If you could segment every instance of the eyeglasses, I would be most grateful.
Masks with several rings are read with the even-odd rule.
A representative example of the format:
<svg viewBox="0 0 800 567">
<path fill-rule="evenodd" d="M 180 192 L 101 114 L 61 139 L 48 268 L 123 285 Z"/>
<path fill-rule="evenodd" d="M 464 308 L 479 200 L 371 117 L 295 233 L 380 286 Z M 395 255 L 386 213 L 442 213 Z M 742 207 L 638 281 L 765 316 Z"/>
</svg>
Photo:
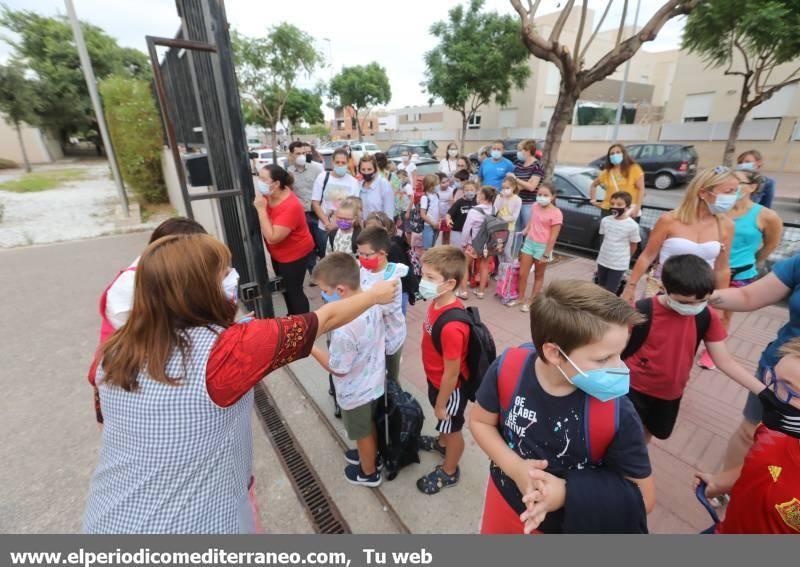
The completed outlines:
<svg viewBox="0 0 800 567">
<path fill-rule="evenodd" d="M 771 388 L 779 401 L 789 404 L 793 398 L 800 399 L 800 393 L 795 390 L 784 380 L 778 377 L 773 366 L 767 369 L 768 374 L 768 378 L 766 381 L 767 388 Z"/>
</svg>

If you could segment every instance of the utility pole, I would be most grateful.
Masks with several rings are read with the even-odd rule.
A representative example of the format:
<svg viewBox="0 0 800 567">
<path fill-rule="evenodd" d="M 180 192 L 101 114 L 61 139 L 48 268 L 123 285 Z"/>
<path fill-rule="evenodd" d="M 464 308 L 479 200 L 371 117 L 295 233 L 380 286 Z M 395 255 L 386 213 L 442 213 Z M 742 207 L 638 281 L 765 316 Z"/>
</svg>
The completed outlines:
<svg viewBox="0 0 800 567">
<path fill-rule="evenodd" d="M 130 215 L 127 195 L 119 170 L 108 131 L 101 103 L 97 91 L 96 81 L 80 24 L 76 14 L 72 0 L 65 0 L 67 14 L 71 24 L 74 38 L 78 51 L 83 72 L 98 124 L 100 132 L 115 182 L 122 207 L 123 214 L 127 219 Z"/>
<path fill-rule="evenodd" d="M 621 122 L 625 96 L 625 93 L 630 69 L 631 59 L 628 59 L 625 65 L 623 81 L 620 89 L 620 93 L 617 110 L 616 111 L 615 122 L 612 137 L 612 144 L 616 143 L 618 139 L 619 130 Z M 634 20 L 634 34 L 636 34 L 638 30 L 638 21 L 640 10 L 641 0 L 637 0 L 637 3 Z"/>
</svg>

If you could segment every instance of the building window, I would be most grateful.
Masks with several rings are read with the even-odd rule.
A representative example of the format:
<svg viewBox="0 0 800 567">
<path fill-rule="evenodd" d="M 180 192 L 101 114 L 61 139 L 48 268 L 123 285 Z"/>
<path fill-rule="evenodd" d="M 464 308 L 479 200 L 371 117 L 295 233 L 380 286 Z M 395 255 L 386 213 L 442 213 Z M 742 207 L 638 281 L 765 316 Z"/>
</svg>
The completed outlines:
<svg viewBox="0 0 800 567">
<path fill-rule="evenodd" d="M 480 128 L 481 120 L 481 115 L 479 114 L 474 114 L 470 119 L 468 122 L 468 129 L 478 129 Z"/>
<path fill-rule="evenodd" d="M 684 123 L 703 122 L 708 122 L 708 116 L 703 116 L 701 117 L 685 117 L 684 119 Z"/>
<path fill-rule="evenodd" d="M 358 125 L 357 126 L 357 121 L 355 117 L 352 117 L 351 120 L 351 129 L 357 129 Z"/>
<path fill-rule="evenodd" d="M 684 101 L 684 106 L 682 115 L 684 123 L 693 122 L 708 122 L 713 103 L 714 93 L 698 93 L 687 95 Z"/>
<path fill-rule="evenodd" d="M 421 114 L 419 113 L 408 113 L 407 118 L 408 122 L 416 122 L 421 120 Z"/>
<path fill-rule="evenodd" d="M 340 119 L 341 120 L 337 120 L 337 129 L 340 130 L 344 130 L 345 126 L 345 121 Z"/>
<path fill-rule="evenodd" d="M 368 129 L 370 129 L 370 131 L 373 127 L 373 123 L 370 119 L 370 121 L 368 121 Z"/>
</svg>

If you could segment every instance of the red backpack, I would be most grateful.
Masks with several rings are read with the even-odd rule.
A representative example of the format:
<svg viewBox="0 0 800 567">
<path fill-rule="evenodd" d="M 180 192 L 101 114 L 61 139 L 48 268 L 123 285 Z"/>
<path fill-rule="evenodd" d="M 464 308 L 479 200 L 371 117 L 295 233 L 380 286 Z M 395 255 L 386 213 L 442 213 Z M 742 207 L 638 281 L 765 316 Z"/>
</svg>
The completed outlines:
<svg viewBox="0 0 800 567">
<path fill-rule="evenodd" d="M 585 395 L 584 425 L 587 454 L 592 464 L 596 466 L 600 464 L 617 431 L 619 423 L 619 399 L 603 402 L 596 398 Z M 528 359 L 537 356 L 535 348 L 532 344 L 526 344 L 519 347 L 506 350 L 501 356 L 498 373 L 498 390 L 501 409 L 501 424 L 505 422 L 506 417 L 511 409 L 512 399 L 522 378 L 522 373 Z"/>
</svg>

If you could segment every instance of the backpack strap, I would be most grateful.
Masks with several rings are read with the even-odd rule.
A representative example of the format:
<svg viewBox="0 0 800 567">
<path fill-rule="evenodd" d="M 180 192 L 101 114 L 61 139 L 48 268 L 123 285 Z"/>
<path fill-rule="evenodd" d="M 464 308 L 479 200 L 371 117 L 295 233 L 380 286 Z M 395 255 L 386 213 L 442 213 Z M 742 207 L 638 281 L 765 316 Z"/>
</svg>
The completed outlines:
<svg viewBox="0 0 800 567">
<path fill-rule="evenodd" d="M 585 395 L 584 425 L 587 454 L 592 464 L 596 466 L 600 464 L 617 431 L 619 424 L 619 399 L 615 399 L 604 402 L 592 396 Z"/>
<path fill-rule="evenodd" d="M 696 328 L 696 343 L 695 352 L 696 352 L 708 331 L 710 327 L 712 318 L 710 308 L 707 306 L 706 308 L 694 317 Z"/>
<path fill-rule="evenodd" d="M 323 184 L 320 199 L 320 203 L 322 203 L 324 197 L 324 193 L 329 180 L 330 175 L 330 171 L 326 171 L 326 173 Z"/>
<path fill-rule="evenodd" d="M 534 351 L 523 347 L 509 348 L 502 356 L 499 364 L 498 373 L 498 392 L 501 411 L 505 413 L 509 411 L 512 400 L 512 397 L 521 377 L 524 366 L 528 358 Z"/>
<path fill-rule="evenodd" d="M 464 308 L 451 308 L 441 314 L 432 327 L 431 336 L 434 346 L 438 353 L 442 354 L 441 334 L 445 325 L 452 322 L 461 322 L 469 325 L 471 330 L 472 321 L 471 317 Z"/>
<path fill-rule="evenodd" d="M 636 302 L 636 309 L 646 317 L 646 321 L 641 324 L 633 327 L 629 340 L 621 356 L 623 360 L 628 358 L 634 354 L 639 350 L 646 340 L 651 326 L 653 310 L 653 304 L 654 298 L 643 298 Z"/>
<path fill-rule="evenodd" d="M 383 277 L 384 281 L 388 280 L 393 276 L 396 271 L 397 267 L 396 263 L 389 262 L 391 263 L 388 263 L 384 272 Z"/>
</svg>

